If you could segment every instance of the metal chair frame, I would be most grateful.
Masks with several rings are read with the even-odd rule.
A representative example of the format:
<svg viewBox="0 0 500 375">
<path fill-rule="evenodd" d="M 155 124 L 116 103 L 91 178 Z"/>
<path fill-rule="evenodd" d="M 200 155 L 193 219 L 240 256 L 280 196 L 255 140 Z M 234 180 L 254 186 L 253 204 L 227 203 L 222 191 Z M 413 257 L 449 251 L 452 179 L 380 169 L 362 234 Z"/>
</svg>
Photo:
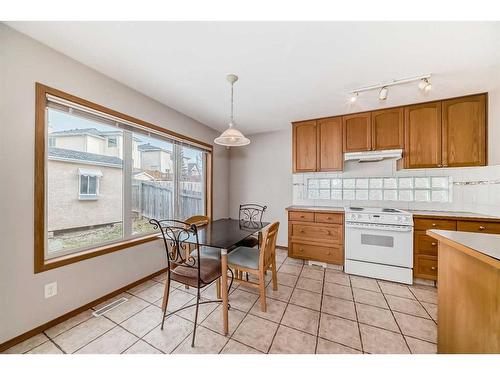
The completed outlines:
<svg viewBox="0 0 500 375">
<path fill-rule="evenodd" d="M 198 317 L 199 305 L 209 303 L 221 303 L 221 299 L 205 301 L 200 302 L 201 296 L 200 289 L 216 281 L 206 282 L 201 278 L 201 263 L 203 258 L 200 255 L 200 247 L 198 237 L 198 231 L 196 225 L 177 220 L 170 219 L 162 220 L 151 219 L 149 222 L 153 225 L 153 228 L 161 231 L 166 251 L 167 259 L 167 271 L 166 290 L 165 294 L 166 302 L 163 314 L 161 328 L 163 331 L 165 319 L 174 314 L 180 311 L 191 307 L 196 306 L 195 315 L 193 336 L 191 346 L 194 347 L 197 323 Z M 171 272 L 171 267 L 173 266 L 197 269 L 197 288 L 196 303 L 185 306 L 167 314 L 167 307 L 170 290 Z M 228 294 L 233 282 L 233 273 L 230 269 L 231 277 L 231 281 L 228 290 Z M 193 245 L 195 246 L 196 256 L 191 255 Z M 196 242 L 187 242 L 188 238 L 195 238 Z"/>
</svg>

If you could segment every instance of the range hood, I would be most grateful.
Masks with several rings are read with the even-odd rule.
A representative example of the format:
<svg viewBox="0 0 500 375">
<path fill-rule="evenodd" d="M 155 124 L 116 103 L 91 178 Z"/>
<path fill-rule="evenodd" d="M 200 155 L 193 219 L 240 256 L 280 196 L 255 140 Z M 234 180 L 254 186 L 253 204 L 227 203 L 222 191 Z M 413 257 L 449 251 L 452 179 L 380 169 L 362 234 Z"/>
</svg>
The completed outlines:
<svg viewBox="0 0 500 375">
<path fill-rule="evenodd" d="M 402 149 L 396 149 L 392 150 L 369 151 L 357 152 L 350 152 L 344 154 L 344 161 L 370 162 L 376 162 L 388 159 L 392 159 L 396 160 L 402 158 Z"/>
</svg>

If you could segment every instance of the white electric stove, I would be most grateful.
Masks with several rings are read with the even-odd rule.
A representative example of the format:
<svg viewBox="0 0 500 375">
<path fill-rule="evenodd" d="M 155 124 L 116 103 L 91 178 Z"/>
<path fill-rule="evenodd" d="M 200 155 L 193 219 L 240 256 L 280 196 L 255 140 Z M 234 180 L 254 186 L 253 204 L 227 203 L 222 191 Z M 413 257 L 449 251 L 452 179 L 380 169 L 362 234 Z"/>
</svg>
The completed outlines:
<svg viewBox="0 0 500 375">
<path fill-rule="evenodd" d="M 379 208 L 345 207 L 345 273 L 387 280 L 409 284 L 413 283 L 413 218 L 411 213 L 402 210 L 389 208 Z"/>
</svg>

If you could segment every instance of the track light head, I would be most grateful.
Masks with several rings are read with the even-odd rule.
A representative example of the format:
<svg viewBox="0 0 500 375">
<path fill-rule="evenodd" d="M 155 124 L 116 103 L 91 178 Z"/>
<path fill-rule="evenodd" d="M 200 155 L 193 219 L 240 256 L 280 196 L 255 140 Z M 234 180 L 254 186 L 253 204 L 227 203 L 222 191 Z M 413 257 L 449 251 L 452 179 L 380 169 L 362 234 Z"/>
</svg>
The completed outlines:
<svg viewBox="0 0 500 375">
<path fill-rule="evenodd" d="M 419 83 L 418 87 L 419 87 L 420 90 L 427 92 L 431 90 L 432 88 L 432 86 L 430 80 L 427 78 L 423 78 Z"/>
<path fill-rule="evenodd" d="M 379 93 L 379 100 L 386 100 L 388 95 L 388 89 L 385 85 L 384 87 L 382 87 Z"/>
</svg>

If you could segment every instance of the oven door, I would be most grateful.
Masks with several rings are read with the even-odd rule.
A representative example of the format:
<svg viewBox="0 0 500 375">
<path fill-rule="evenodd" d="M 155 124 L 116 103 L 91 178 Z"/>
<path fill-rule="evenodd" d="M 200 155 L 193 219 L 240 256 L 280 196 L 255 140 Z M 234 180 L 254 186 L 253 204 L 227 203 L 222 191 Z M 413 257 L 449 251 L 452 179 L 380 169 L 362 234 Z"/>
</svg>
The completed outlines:
<svg viewBox="0 0 500 375">
<path fill-rule="evenodd" d="M 411 268 L 413 267 L 413 226 L 395 226 L 379 224 L 346 223 L 345 234 L 345 258 L 355 260 Z"/>
</svg>

